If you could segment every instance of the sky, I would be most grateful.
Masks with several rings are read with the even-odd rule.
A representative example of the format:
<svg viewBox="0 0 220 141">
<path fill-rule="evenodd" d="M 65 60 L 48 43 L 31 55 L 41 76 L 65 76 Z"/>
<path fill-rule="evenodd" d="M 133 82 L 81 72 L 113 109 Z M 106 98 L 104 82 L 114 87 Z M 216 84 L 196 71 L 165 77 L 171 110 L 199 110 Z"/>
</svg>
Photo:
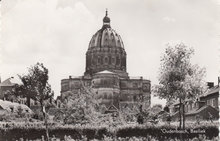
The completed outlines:
<svg viewBox="0 0 220 141">
<path fill-rule="evenodd" d="M 165 50 L 167 44 L 174 45 L 178 43 L 182 43 L 195 49 L 195 54 L 192 59 L 192 63 L 197 64 L 201 67 L 205 67 L 207 74 L 205 80 L 217 84 L 217 78 L 220 73 L 220 13 L 220 0 L 129 0 L 2 0 L 0 10 L 1 10 L 0 43 L 0 74 L 2 81 L 10 77 L 27 73 L 27 68 L 41 61 L 49 70 L 49 83 L 51 84 L 56 96 L 60 95 L 61 79 L 68 78 L 69 75 L 76 76 L 82 76 L 85 70 L 85 54 L 88 48 L 89 42 L 92 37 L 102 26 L 102 20 L 105 15 L 106 7 L 108 10 L 108 14 L 111 20 L 111 26 L 122 38 L 127 54 L 127 71 L 130 76 L 141 76 L 151 80 L 151 84 L 154 85 L 158 83 L 158 73 L 160 65 L 160 59 Z M 165 100 L 161 100 L 152 95 L 151 105 L 158 104 L 165 105 Z"/>
</svg>

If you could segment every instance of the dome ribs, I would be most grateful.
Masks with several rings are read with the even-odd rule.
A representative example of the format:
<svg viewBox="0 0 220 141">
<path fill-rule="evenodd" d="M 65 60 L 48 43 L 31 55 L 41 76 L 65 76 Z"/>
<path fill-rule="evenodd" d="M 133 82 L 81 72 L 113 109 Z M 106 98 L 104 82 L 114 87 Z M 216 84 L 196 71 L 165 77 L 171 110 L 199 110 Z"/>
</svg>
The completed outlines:
<svg viewBox="0 0 220 141">
<path fill-rule="evenodd" d="M 103 29 L 100 29 L 100 30 L 96 32 L 97 33 L 93 35 L 91 41 L 90 39 L 89 48 L 98 47 L 102 48 L 107 46 L 108 47 L 113 48 L 117 47 L 118 48 L 124 48 L 124 45 L 120 35 L 115 32 L 112 28 L 107 28 Z"/>
</svg>

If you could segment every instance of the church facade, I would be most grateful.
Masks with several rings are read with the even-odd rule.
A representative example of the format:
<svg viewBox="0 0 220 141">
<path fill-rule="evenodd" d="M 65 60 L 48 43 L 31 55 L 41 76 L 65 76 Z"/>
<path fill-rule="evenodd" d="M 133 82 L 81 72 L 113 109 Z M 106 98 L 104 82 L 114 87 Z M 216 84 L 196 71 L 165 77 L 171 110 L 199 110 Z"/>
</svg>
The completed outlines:
<svg viewBox="0 0 220 141">
<path fill-rule="evenodd" d="M 151 84 L 150 80 L 143 79 L 142 77 L 131 78 L 128 74 L 126 70 L 126 61 L 127 55 L 124 46 L 123 42 L 120 36 L 115 30 L 111 28 L 110 23 L 110 19 L 106 10 L 106 14 L 103 20 L 103 24 L 102 28 L 95 33 L 90 41 L 88 49 L 86 53 L 86 68 L 83 76 L 77 77 L 73 77 L 69 76 L 69 78 L 61 80 L 61 98 L 65 97 L 69 94 L 79 94 L 82 88 L 86 89 L 95 94 L 98 98 L 102 100 L 100 104 L 105 105 L 106 111 L 117 110 L 122 110 L 126 107 L 134 108 L 140 105 L 145 108 L 149 107 L 151 102 Z"/>
</svg>

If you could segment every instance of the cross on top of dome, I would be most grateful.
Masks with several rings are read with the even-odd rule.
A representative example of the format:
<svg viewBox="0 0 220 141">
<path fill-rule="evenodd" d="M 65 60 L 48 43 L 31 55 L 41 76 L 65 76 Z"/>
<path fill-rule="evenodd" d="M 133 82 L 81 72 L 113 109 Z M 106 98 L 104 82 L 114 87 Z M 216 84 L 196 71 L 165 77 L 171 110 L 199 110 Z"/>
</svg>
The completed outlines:
<svg viewBox="0 0 220 141">
<path fill-rule="evenodd" d="M 108 9 L 106 7 L 106 16 L 108 16 Z"/>
</svg>

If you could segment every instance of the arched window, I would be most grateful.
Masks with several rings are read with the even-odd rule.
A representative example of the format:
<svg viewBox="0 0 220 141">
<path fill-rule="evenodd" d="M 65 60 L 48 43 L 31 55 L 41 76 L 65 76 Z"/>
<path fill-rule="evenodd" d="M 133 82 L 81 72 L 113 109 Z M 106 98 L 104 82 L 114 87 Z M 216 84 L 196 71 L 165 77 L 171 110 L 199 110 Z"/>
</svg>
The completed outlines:
<svg viewBox="0 0 220 141">
<path fill-rule="evenodd" d="M 96 63 L 96 57 L 93 57 L 92 60 L 92 64 L 95 65 Z"/>
<path fill-rule="evenodd" d="M 104 61 L 106 65 L 108 62 L 108 57 L 105 57 L 105 61 Z"/>
<path fill-rule="evenodd" d="M 107 47 L 108 45 L 108 39 L 106 37 L 104 42 Z"/>
<path fill-rule="evenodd" d="M 126 67 L 126 57 L 123 57 L 122 60 L 122 66 Z"/>
<path fill-rule="evenodd" d="M 111 56 L 109 56 L 109 64 L 111 64 Z"/>
<path fill-rule="evenodd" d="M 100 60 L 100 64 L 103 64 L 103 57 L 101 55 Z"/>
<path fill-rule="evenodd" d="M 113 66 L 115 63 L 115 58 L 113 56 L 112 61 Z"/>
<path fill-rule="evenodd" d="M 101 62 L 100 56 L 98 56 L 98 64 L 102 63 Z"/>
<path fill-rule="evenodd" d="M 102 86 L 106 86 L 106 80 L 101 80 L 101 82 Z"/>
<path fill-rule="evenodd" d="M 118 55 L 116 58 L 116 65 L 120 65 L 120 57 Z"/>
</svg>

